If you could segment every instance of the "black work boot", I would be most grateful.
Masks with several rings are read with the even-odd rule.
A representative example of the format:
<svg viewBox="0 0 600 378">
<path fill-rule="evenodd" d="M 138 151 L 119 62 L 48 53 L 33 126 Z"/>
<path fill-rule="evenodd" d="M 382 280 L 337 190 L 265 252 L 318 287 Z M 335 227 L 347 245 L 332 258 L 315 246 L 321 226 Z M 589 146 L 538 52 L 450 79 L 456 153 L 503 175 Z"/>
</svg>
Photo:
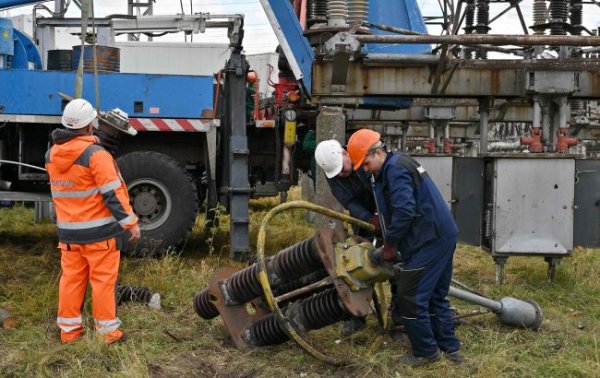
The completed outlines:
<svg viewBox="0 0 600 378">
<path fill-rule="evenodd" d="M 466 360 L 459 350 L 451 353 L 444 353 L 445 358 L 455 364 L 462 364 L 466 362 Z"/>
<path fill-rule="evenodd" d="M 400 358 L 398 361 L 399 364 L 412 367 L 416 367 L 428 365 L 437 362 L 443 357 L 441 353 L 438 349 L 434 355 L 427 357 L 419 357 L 415 356 L 410 352 Z"/>
</svg>

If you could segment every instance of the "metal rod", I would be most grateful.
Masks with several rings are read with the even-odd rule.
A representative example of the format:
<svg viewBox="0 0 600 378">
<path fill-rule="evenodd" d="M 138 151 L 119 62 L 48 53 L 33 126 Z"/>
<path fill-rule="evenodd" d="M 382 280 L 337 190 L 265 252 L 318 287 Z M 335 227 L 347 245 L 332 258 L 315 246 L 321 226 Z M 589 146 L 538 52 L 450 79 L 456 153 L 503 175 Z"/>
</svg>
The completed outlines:
<svg viewBox="0 0 600 378">
<path fill-rule="evenodd" d="M 275 298 L 276 303 L 280 303 L 286 301 L 292 298 L 314 290 L 320 288 L 327 286 L 332 284 L 332 280 L 329 276 L 319 281 L 303 287 L 281 295 Z"/>
<path fill-rule="evenodd" d="M 540 45 L 563 46 L 600 46 L 600 38 L 593 36 L 571 36 L 549 35 L 529 35 L 525 36 L 521 35 L 477 34 L 465 34 L 461 35 L 443 35 L 439 36 L 431 35 L 356 35 L 355 39 L 362 43 L 396 43 L 419 44 L 435 43 L 436 44 L 458 44 L 466 45 L 481 44 L 504 45 L 514 45 L 531 46 Z"/>
<path fill-rule="evenodd" d="M 38 170 L 45 172 L 47 172 L 47 170 L 43 168 L 36 166 L 28 164 L 15 161 L 5 160 L 0 160 L 0 164 L 10 164 L 15 165 L 22 166 Z"/>
<path fill-rule="evenodd" d="M 385 31 L 406 35 L 423 35 L 425 34 L 421 33 L 407 29 L 399 28 L 387 25 L 372 23 L 363 23 L 363 25 Z"/>
<path fill-rule="evenodd" d="M 492 311 L 496 313 L 501 311 L 503 306 L 502 303 L 492 299 L 486 298 L 470 292 L 463 290 L 458 289 L 450 286 L 448 295 L 472 303 L 491 309 Z"/>
<path fill-rule="evenodd" d="M 504 9 L 504 10 L 489 21 L 488 25 L 493 23 L 494 21 L 498 19 L 513 8 L 513 7 L 512 3 L 508 8 Z"/>
<path fill-rule="evenodd" d="M 523 29 L 524 34 L 528 35 L 528 29 L 523 15 L 519 4 L 517 2 L 516 9 L 520 22 Z"/>
<path fill-rule="evenodd" d="M 369 53 L 364 57 L 363 62 L 367 64 L 370 63 L 396 63 L 394 62 L 403 63 L 432 64 L 437 63 L 440 59 L 440 55 L 424 54 L 387 54 L 383 53 L 379 54 L 375 53 Z"/>
</svg>

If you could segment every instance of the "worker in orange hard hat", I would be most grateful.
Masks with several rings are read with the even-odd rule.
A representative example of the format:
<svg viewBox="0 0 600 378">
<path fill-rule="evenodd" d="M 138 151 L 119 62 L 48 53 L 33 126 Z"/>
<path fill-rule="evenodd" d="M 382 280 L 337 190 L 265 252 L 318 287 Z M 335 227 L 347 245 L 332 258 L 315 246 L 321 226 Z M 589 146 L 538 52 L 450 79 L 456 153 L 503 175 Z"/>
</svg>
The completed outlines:
<svg viewBox="0 0 600 378">
<path fill-rule="evenodd" d="M 75 99 L 68 103 L 63 112 L 62 123 L 66 129 L 55 129 L 52 134 L 53 145 L 46 155 L 46 166 L 49 175 L 52 197 L 56 210 L 57 223 L 62 272 L 59 285 L 59 303 L 57 323 L 61 331 L 61 340 L 66 343 L 76 341 L 83 332 L 81 310 L 88 281 L 92 289 L 92 311 L 96 329 L 103 342 L 112 343 L 121 339 L 123 334 L 119 329 L 121 322 L 117 317 L 115 292 L 120 258 L 120 245 L 123 234 L 129 234 L 129 241 L 137 241 L 140 237 L 138 221 L 130 206 L 127 188 L 118 170 L 115 160 L 99 143 L 98 139 L 92 135 L 97 121 L 97 112 L 87 100 Z"/>
<path fill-rule="evenodd" d="M 373 176 L 375 201 L 383 219 L 384 246 L 379 250 L 383 260 L 395 263 L 398 267 L 395 279 L 397 287 L 396 298 L 398 306 L 394 308 L 395 316 L 401 317 L 413 351 L 400 359 L 400 363 L 415 366 L 432 363 L 444 356 L 453 362 L 460 363 L 465 360 L 460 353 L 460 343 L 455 335 L 452 315 L 447 297 L 451 280 L 453 259 L 458 230 L 447 205 L 425 169 L 414 159 L 403 153 L 388 153 L 379 133 L 365 128 L 353 133 L 348 142 L 348 152 L 355 169 L 362 169 Z"/>
</svg>

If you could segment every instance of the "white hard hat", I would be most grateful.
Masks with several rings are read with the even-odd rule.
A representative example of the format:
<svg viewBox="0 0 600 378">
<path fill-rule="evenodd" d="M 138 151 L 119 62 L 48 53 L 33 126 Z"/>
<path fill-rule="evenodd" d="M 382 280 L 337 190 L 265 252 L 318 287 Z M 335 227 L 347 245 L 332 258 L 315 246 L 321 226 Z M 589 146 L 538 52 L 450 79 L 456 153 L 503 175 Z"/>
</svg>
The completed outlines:
<svg viewBox="0 0 600 378">
<path fill-rule="evenodd" d="M 333 139 L 324 141 L 318 144 L 315 151 L 315 156 L 316 162 L 324 171 L 327 178 L 333 178 L 341 172 L 343 167 L 343 149 L 340 143 L 337 140 Z"/>
<path fill-rule="evenodd" d="M 89 102 L 84 99 L 79 98 L 71 101 L 67 104 L 63 112 L 62 123 L 66 128 L 73 129 L 80 129 L 86 127 L 95 120 L 97 116 L 97 112 Z"/>
</svg>

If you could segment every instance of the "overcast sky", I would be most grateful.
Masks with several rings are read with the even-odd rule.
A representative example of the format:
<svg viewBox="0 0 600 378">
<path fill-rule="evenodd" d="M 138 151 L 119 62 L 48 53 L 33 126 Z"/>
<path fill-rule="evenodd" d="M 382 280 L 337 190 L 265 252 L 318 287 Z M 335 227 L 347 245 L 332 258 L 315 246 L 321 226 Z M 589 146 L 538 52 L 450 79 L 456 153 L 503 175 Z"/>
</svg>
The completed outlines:
<svg viewBox="0 0 600 378">
<path fill-rule="evenodd" d="M 258 0 L 156 0 L 154 7 L 154 14 L 175 14 L 182 13 L 181 3 L 183 6 L 183 13 L 187 14 L 203 12 L 209 12 L 215 14 L 226 14 L 241 13 L 245 15 L 245 31 L 244 46 L 247 53 L 273 52 L 277 45 L 277 41 L 260 4 Z M 490 33 L 498 34 L 523 33 L 514 9 L 491 25 L 492 29 Z M 127 0 L 95 0 L 96 16 L 105 16 L 111 14 L 127 14 Z M 584 5 L 584 25 L 591 29 L 600 27 L 600 6 L 592 5 Z M 227 42 L 226 30 L 209 30 L 204 35 L 198 34 L 193 36 L 193 42 Z M 441 14 L 437 0 L 417 0 L 423 14 L 429 16 Z M 521 6 L 528 26 L 532 24 L 532 0 L 524 0 Z M 506 7 L 505 3 L 491 3 L 491 19 Z M 168 41 L 184 41 L 184 34 L 166 36 L 155 40 Z M 31 7 L 22 7 L 8 11 L 11 16 L 24 13 L 31 13 Z M 72 5 L 69 14 L 74 17 L 78 16 L 78 9 Z M 439 30 L 431 26 L 429 32 L 433 34 L 439 34 Z"/>
</svg>

